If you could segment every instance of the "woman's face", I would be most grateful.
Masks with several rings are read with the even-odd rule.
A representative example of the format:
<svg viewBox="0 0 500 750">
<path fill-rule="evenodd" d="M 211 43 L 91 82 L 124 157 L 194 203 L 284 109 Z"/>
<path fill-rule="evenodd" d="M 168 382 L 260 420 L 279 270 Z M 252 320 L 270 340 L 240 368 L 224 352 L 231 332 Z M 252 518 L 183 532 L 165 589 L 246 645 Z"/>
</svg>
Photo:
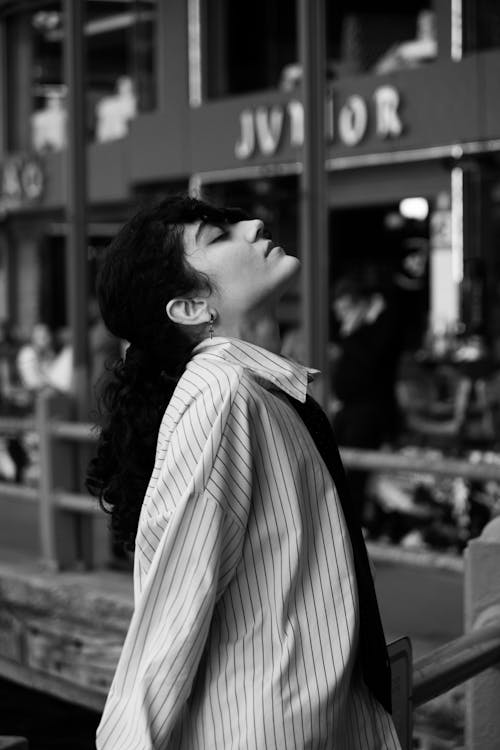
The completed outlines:
<svg viewBox="0 0 500 750">
<path fill-rule="evenodd" d="M 246 315 L 275 303 L 281 296 L 300 268 L 300 262 L 296 257 L 290 256 L 280 247 L 264 236 L 264 224 L 256 219 L 218 226 L 202 222 L 185 225 L 184 234 L 185 253 L 188 263 L 197 270 L 207 275 L 214 288 L 213 301 L 221 320 L 229 320 Z"/>
</svg>

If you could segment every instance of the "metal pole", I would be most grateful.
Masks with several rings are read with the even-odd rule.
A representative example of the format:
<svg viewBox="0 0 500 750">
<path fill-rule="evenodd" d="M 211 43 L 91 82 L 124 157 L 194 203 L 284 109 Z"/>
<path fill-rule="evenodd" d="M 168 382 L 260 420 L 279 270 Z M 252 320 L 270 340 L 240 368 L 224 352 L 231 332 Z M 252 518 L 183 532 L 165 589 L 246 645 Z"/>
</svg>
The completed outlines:
<svg viewBox="0 0 500 750">
<path fill-rule="evenodd" d="M 67 243 L 67 310 L 72 334 L 74 365 L 74 375 L 77 415 L 80 419 L 88 417 L 88 331 L 87 314 L 88 292 L 87 223 L 86 211 L 87 179 L 85 118 L 85 42 L 84 38 L 85 0 L 64 0 L 65 40 L 64 44 L 65 66 L 65 79 L 67 87 L 67 192 L 66 215 L 68 228 Z"/>
<path fill-rule="evenodd" d="M 40 469 L 38 512 L 41 562 L 46 570 L 54 571 L 59 568 L 57 557 L 55 509 L 53 503 L 53 464 L 51 454 L 51 437 L 48 430 L 48 426 L 50 422 L 50 395 L 48 391 L 42 391 L 38 396 L 36 402 L 36 423 L 39 439 L 39 453 Z"/>
<path fill-rule="evenodd" d="M 7 65 L 6 42 L 5 20 L 3 18 L 0 22 L 0 158 L 3 158 L 7 152 L 7 81 Z"/>
<path fill-rule="evenodd" d="M 298 0 L 299 54 L 302 67 L 302 91 L 304 111 L 304 130 L 303 167 L 300 183 L 300 204 L 302 283 L 302 318 L 308 364 L 320 369 L 323 374 L 315 391 L 316 398 L 325 406 L 328 389 L 327 385 L 328 371 L 327 347 L 328 341 L 328 230 L 326 196 L 324 105 L 326 82 L 325 43 L 325 0 Z"/>
</svg>

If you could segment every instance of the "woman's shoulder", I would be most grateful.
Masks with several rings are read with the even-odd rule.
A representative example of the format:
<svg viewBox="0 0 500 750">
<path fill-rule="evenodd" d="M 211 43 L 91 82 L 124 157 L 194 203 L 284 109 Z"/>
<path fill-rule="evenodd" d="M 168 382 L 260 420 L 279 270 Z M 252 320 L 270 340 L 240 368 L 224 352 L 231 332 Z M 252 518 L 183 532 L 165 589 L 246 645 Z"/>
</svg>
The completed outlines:
<svg viewBox="0 0 500 750">
<path fill-rule="evenodd" d="M 215 362 L 199 358 L 189 362 L 177 384 L 163 416 L 159 431 L 157 456 L 166 451 L 176 451 L 180 443 L 174 439 L 174 435 L 191 435 L 198 445 L 210 434 L 217 424 L 220 428 L 236 420 L 240 422 L 249 420 L 252 400 L 249 388 L 245 384 L 247 376 L 243 368 L 223 360 Z"/>
<path fill-rule="evenodd" d="M 248 373 L 245 367 L 241 364 L 236 362 L 230 361 L 218 356 L 205 355 L 193 358 L 188 364 L 181 380 L 192 383 L 194 387 L 204 391 L 207 389 L 214 389 L 223 388 L 226 392 L 228 389 L 234 392 L 238 391 L 243 383 L 248 380 Z"/>
<path fill-rule="evenodd" d="M 224 408 L 228 403 L 232 403 L 244 396 L 246 390 L 244 384 L 247 377 L 244 368 L 236 364 L 228 362 L 221 358 L 209 357 L 196 357 L 188 363 L 176 387 L 167 411 L 178 418 L 191 409 L 199 409 L 201 403 L 205 403 L 205 410 L 215 414 Z"/>
</svg>

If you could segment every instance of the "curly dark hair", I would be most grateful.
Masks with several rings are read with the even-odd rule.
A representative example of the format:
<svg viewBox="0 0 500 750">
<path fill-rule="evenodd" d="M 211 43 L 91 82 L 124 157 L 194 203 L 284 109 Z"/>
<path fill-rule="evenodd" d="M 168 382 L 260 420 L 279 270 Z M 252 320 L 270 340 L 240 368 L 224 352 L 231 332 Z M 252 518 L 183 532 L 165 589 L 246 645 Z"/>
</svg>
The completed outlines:
<svg viewBox="0 0 500 750">
<path fill-rule="evenodd" d="M 184 295 L 210 293 L 212 287 L 209 279 L 192 268 L 185 259 L 183 233 L 185 224 L 201 221 L 217 224 L 233 223 L 248 217 L 239 209 L 219 208 L 192 197 L 175 195 L 165 199 L 154 207 L 142 209 L 124 225 L 106 250 L 97 278 L 97 297 L 104 323 L 115 336 L 131 343 L 124 358 L 115 363 L 99 397 L 100 431 L 96 455 L 89 463 L 85 484 L 89 492 L 97 497 L 102 508 L 111 515 L 111 526 L 115 540 L 124 544 L 127 549 L 133 550 L 141 507 L 154 464 L 157 436 L 163 415 L 179 379 L 198 340 L 168 318 L 165 307 L 169 299 Z"/>
</svg>

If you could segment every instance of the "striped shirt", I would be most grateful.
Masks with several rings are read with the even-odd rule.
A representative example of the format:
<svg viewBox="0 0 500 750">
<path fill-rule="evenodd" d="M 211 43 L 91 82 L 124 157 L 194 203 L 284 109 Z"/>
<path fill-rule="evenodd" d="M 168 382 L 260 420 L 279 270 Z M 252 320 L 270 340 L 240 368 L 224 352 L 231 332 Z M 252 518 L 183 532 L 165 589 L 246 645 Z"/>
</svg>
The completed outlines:
<svg viewBox="0 0 500 750">
<path fill-rule="evenodd" d="M 356 658 L 358 637 L 358 600 L 350 541 L 334 483 L 308 431 L 286 396 L 304 401 L 313 371 L 256 346 L 236 339 L 215 338 L 199 344 L 178 383 L 160 427 L 154 468 L 143 504 L 137 534 L 134 570 L 134 612 L 97 734 L 97 750 L 383 750 L 400 750 L 392 720 L 364 684 Z"/>
</svg>

